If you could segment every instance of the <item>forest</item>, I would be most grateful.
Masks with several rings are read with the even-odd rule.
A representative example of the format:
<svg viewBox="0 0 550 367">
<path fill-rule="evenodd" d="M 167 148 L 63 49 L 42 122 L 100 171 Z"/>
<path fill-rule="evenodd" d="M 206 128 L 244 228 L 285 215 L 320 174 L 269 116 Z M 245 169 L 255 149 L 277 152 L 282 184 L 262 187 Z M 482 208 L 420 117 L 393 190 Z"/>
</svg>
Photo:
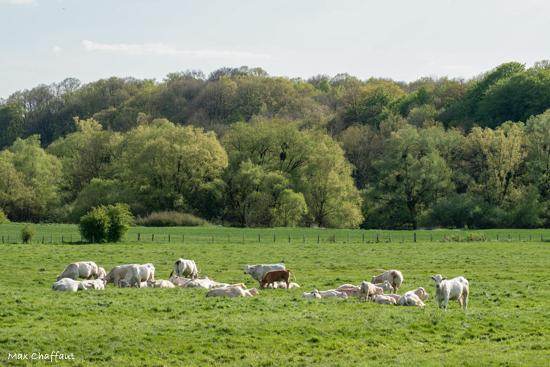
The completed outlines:
<svg viewBox="0 0 550 367">
<path fill-rule="evenodd" d="M 155 212 L 170 211 L 192 214 L 215 224 L 252 227 L 314 226 L 336 228 L 489 228 L 506 227 L 529 228 L 550 226 L 550 61 L 541 61 L 530 67 L 514 62 L 503 64 L 472 79 L 424 78 L 408 83 L 378 78 L 362 80 L 347 74 L 332 76 L 320 75 L 307 79 L 276 77 L 259 68 L 222 68 L 206 75 L 198 70 L 168 74 L 163 81 L 113 77 L 85 84 L 73 78 L 16 92 L 0 102 L 0 212 L 13 221 L 74 223 L 93 206 L 126 203 L 136 217 L 145 217 Z"/>
</svg>

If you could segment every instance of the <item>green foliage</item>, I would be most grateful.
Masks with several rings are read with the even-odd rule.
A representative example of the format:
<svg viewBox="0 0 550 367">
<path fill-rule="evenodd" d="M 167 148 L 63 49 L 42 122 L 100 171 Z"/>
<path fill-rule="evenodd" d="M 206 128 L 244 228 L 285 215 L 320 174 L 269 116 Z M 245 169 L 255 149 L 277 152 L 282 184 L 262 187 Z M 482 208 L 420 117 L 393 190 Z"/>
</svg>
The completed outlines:
<svg viewBox="0 0 550 367">
<path fill-rule="evenodd" d="M 35 231 L 33 227 L 29 225 L 27 225 L 23 227 L 21 231 L 21 239 L 24 244 L 27 244 L 31 242 L 34 235 L 35 235 Z"/>
<path fill-rule="evenodd" d="M 186 227 L 201 226 L 209 224 L 207 221 L 194 215 L 188 213 L 184 213 L 172 211 L 163 211 L 161 212 L 154 212 L 150 214 L 145 217 L 138 217 L 135 222 L 136 225 L 154 227 L 177 227 L 179 226 Z"/>
<path fill-rule="evenodd" d="M 10 221 L 9 219 L 1 208 L 0 209 L 0 224 L 2 224 L 9 223 Z"/>
<path fill-rule="evenodd" d="M 123 204 L 117 204 L 115 205 L 101 206 L 93 208 L 80 219 L 79 229 L 82 237 L 88 241 L 97 243 L 104 242 L 118 242 L 123 239 L 131 224 L 133 219 L 130 211 L 127 205 Z"/>
</svg>

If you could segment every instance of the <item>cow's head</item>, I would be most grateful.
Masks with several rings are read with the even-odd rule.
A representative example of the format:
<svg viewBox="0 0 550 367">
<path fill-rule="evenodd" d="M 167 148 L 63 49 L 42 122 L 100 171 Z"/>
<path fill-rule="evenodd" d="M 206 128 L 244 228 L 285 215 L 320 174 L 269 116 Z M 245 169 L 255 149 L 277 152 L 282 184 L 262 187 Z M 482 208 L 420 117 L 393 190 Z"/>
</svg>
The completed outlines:
<svg viewBox="0 0 550 367">
<path fill-rule="evenodd" d="M 256 267 L 248 265 L 245 265 L 244 270 L 244 274 L 251 274 L 252 270 Z"/>
<path fill-rule="evenodd" d="M 431 277 L 435 284 L 436 289 L 439 289 L 441 285 L 441 282 L 446 279 L 441 274 L 437 274 L 437 275 Z"/>
<path fill-rule="evenodd" d="M 428 293 L 426 291 L 423 287 L 420 287 L 416 289 L 415 288 L 414 292 L 422 301 L 426 301 L 429 297 Z"/>
</svg>

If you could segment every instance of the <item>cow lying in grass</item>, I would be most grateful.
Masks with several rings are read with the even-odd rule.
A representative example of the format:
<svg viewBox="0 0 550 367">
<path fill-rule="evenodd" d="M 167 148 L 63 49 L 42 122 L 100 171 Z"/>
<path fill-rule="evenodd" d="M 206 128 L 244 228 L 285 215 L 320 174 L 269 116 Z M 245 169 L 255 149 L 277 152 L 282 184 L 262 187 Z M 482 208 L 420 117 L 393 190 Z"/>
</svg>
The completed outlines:
<svg viewBox="0 0 550 367">
<path fill-rule="evenodd" d="M 82 261 L 69 264 L 64 270 L 57 278 L 58 281 L 64 278 L 69 278 L 75 280 L 81 278 L 90 279 L 100 277 L 99 268 L 95 262 L 89 261 Z"/>
</svg>

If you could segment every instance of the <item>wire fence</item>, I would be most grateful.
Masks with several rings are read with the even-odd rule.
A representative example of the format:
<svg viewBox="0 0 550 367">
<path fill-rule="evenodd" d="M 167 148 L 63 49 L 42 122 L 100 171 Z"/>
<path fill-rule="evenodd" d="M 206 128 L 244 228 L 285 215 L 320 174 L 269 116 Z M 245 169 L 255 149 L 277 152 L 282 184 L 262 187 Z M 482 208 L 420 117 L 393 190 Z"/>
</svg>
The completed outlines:
<svg viewBox="0 0 550 367">
<path fill-rule="evenodd" d="M 392 231 L 384 232 L 362 231 L 350 231 L 346 233 L 307 233 L 302 234 L 292 233 L 252 233 L 244 232 L 240 234 L 224 234 L 220 233 L 204 234 L 174 233 L 158 233 L 136 232 L 127 234 L 123 242 L 138 243 L 182 243 L 205 244 L 246 244 L 259 243 L 320 244 L 351 243 L 349 244 L 386 243 L 446 242 L 545 242 L 550 239 L 550 234 L 539 232 L 526 233 L 522 232 L 489 232 L 485 233 L 475 232 L 456 232 L 420 231 Z M 77 233 L 37 233 L 29 243 L 34 244 L 81 244 L 94 243 L 84 239 Z M 0 234 L 0 244 L 23 244 L 21 236 L 15 233 Z"/>
</svg>

